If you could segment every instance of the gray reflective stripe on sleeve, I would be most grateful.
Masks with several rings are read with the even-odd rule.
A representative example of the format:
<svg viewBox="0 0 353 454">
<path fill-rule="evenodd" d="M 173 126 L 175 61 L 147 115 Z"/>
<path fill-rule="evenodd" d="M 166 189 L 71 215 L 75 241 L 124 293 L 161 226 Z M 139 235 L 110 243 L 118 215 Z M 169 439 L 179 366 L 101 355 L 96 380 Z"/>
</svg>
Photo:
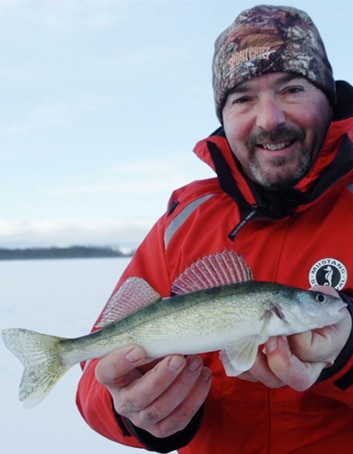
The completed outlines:
<svg viewBox="0 0 353 454">
<path fill-rule="evenodd" d="M 349 183 L 347 186 L 351 193 L 352 192 L 353 194 L 353 183 Z"/>
<path fill-rule="evenodd" d="M 181 225 L 185 222 L 195 209 L 197 209 L 201 204 L 205 202 L 216 194 L 208 194 L 194 201 L 185 207 L 171 222 L 167 228 L 165 232 L 164 239 L 165 248 L 166 250 L 171 239 Z"/>
</svg>

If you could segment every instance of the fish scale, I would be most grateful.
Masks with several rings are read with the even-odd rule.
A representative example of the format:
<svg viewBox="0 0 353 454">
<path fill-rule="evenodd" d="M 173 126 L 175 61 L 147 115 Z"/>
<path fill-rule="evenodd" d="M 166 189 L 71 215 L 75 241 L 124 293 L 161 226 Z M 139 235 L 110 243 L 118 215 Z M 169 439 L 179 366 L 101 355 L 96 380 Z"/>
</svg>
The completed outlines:
<svg viewBox="0 0 353 454">
<path fill-rule="evenodd" d="M 208 279 L 202 279 L 194 286 L 189 278 L 189 271 L 195 272 L 195 267 L 189 267 L 178 279 L 178 293 L 183 291 L 183 282 L 187 282 L 189 293 L 163 298 L 141 277 L 128 278 L 108 302 L 98 325 L 99 330 L 81 337 L 69 339 L 44 334 L 20 328 L 2 330 L 2 336 L 6 346 L 20 359 L 25 367 L 20 385 L 19 397 L 26 407 L 34 406 L 43 399 L 70 367 L 80 362 L 101 357 L 118 348 L 131 344 L 140 344 L 151 359 L 175 353 L 183 355 L 219 351 L 227 375 L 234 377 L 251 368 L 255 361 L 259 346 L 272 336 L 293 334 L 330 325 L 338 322 L 344 315 L 343 308 L 347 305 L 340 299 L 323 293 L 299 289 L 272 282 L 247 281 L 220 285 L 210 288 L 204 288 Z M 212 257 L 213 270 L 217 262 L 224 266 L 228 263 L 237 264 L 243 269 L 229 273 L 226 269 L 216 274 L 228 281 L 230 275 L 247 278 L 251 275 L 245 271 L 247 266 L 240 256 L 232 257 L 235 252 L 224 252 Z M 209 266 L 210 256 L 197 261 L 196 268 L 212 272 Z M 128 305 L 132 307 L 120 309 L 119 305 Z"/>
</svg>

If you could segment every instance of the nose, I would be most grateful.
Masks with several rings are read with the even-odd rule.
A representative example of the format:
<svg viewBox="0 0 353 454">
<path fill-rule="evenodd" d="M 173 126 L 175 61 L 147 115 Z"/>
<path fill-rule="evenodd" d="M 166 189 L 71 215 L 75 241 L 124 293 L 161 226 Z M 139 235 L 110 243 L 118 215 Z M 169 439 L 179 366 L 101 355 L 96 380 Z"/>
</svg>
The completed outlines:
<svg viewBox="0 0 353 454">
<path fill-rule="evenodd" d="M 283 108 L 278 100 L 271 97 L 265 97 L 259 100 L 256 118 L 256 126 L 266 131 L 271 131 L 279 126 L 285 124 L 286 118 Z"/>
</svg>

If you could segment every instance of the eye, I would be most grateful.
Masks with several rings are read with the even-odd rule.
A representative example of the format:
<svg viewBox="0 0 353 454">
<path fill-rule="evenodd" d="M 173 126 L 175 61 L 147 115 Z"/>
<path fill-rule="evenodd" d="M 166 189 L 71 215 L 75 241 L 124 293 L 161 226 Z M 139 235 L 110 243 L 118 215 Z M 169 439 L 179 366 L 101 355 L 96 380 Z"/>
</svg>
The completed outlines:
<svg viewBox="0 0 353 454">
<path fill-rule="evenodd" d="M 243 96 L 239 97 L 235 97 L 232 101 L 232 104 L 242 104 L 250 101 L 252 99 L 248 96 Z"/>
<path fill-rule="evenodd" d="M 241 95 L 241 96 L 235 94 L 229 96 L 228 101 L 229 105 L 233 106 L 234 105 L 241 105 L 251 101 L 251 97 L 249 96 L 245 96 Z"/>
<path fill-rule="evenodd" d="M 303 86 L 298 85 L 294 85 L 292 86 L 288 86 L 283 89 L 282 92 L 285 95 L 294 95 L 299 94 L 305 91 Z"/>
<path fill-rule="evenodd" d="M 226 102 L 229 106 L 240 105 L 250 102 L 253 98 L 252 94 L 246 92 L 234 90 L 233 92 L 229 93 Z"/>
<path fill-rule="evenodd" d="M 316 296 L 316 300 L 320 303 L 324 303 L 327 299 L 327 295 L 322 293 L 318 293 Z"/>
</svg>

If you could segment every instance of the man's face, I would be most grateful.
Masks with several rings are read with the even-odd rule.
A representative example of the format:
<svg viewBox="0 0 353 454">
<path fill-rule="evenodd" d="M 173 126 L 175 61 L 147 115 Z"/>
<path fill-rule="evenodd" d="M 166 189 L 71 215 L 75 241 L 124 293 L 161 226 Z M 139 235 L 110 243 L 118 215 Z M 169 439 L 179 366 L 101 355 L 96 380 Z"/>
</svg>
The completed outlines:
<svg viewBox="0 0 353 454">
<path fill-rule="evenodd" d="M 250 80 L 239 85 L 229 93 L 223 111 L 223 123 L 226 136 L 232 150 L 239 161 L 246 176 L 250 179 L 269 189 L 276 189 L 293 184 L 306 174 L 318 153 L 326 135 L 332 115 L 332 110 L 328 100 L 324 93 L 305 78 L 296 75 L 284 73 L 270 73 Z"/>
</svg>

